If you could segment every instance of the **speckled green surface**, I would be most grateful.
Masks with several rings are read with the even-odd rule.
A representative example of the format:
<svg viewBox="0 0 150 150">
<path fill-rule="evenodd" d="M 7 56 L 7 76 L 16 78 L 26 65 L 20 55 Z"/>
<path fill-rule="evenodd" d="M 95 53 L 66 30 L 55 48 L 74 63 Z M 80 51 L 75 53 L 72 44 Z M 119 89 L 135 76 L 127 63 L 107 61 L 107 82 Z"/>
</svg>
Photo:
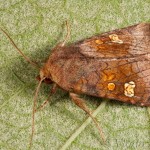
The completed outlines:
<svg viewBox="0 0 150 150">
<path fill-rule="evenodd" d="M 68 20 L 71 26 L 71 37 L 69 43 L 106 31 L 127 26 L 141 22 L 150 22 L 150 1 L 148 0 L 93 0 L 20 0 L 0 0 L 0 26 L 6 30 L 7 30 L 18 46 L 27 55 L 33 60 L 39 62 L 43 62 L 48 56 L 52 48 L 63 39 L 66 33 L 66 29 L 63 21 Z M 35 78 L 38 73 L 36 69 L 29 64 L 18 54 L 4 34 L 0 33 L 0 118 L 0 149 L 4 150 L 19 149 L 24 150 L 28 148 L 29 138 L 31 131 L 31 116 L 34 91 L 37 84 Z M 97 118 L 99 120 L 107 139 L 106 143 L 103 144 L 96 128 L 92 122 L 77 138 L 76 138 L 68 148 L 68 150 L 148 150 L 150 146 L 150 116 L 147 108 L 143 108 L 120 103 L 113 101 L 109 101 L 103 109 L 98 113 Z M 72 134 L 83 124 L 86 119 L 85 113 L 72 103 L 69 98 L 68 94 L 60 90 L 52 97 L 52 103 L 36 114 L 36 133 L 34 137 L 33 145 L 32 149 L 37 150 L 56 150 L 61 148 Z M 51 86 L 43 85 L 38 100 L 38 106 L 47 98 L 50 87 Z M 96 109 L 102 100 L 100 99 L 86 96 L 85 98 L 88 104 L 91 109 Z"/>
</svg>

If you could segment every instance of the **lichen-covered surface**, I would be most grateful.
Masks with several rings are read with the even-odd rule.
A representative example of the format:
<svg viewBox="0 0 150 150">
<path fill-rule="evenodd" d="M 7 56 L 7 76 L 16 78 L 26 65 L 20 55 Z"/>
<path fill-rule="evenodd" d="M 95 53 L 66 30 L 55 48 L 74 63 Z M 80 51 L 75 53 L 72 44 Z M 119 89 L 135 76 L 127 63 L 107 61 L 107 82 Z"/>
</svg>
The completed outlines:
<svg viewBox="0 0 150 150">
<path fill-rule="evenodd" d="M 1 0 L 0 5 L 0 26 L 7 31 L 22 51 L 33 60 L 42 64 L 48 56 L 51 50 L 56 44 L 64 39 L 66 32 L 64 21 L 68 20 L 71 27 L 71 36 L 68 42 L 74 42 L 91 36 L 100 33 L 118 28 L 124 27 L 141 22 L 150 22 L 149 16 L 150 12 L 149 6 L 150 2 L 147 0 L 143 1 L 139 0 L 125 0 L 121 1 L 117 0 L 110 1 L 94 0 L 60 0 L 62 1 L 56 0 L 41 0 L 37 1 L 33 0 Z M 33 97 L 36 85 L 37 87 L 36 75 L 38 75 L 38 71 L 24 60 L 16 51 L 7 38 L 0 31 L 0 107 L 0 138 L 0 149 L 6 150 L 11 149 L 20 149 L 24 150 L 28 148 L 30 133 L 31 135 L 31 118 Z M 105 144 L 103 144 L 98 132 L 93 123 L 89 124 L 73 141 L 68 147 L 69 150 L 85 150 L 89 149 L 94 150 L 99 149 L 103 150 L 116 149 L 114 150 L 127 149 L 148 150 L 150 146 L 150 113 L 149 109 L 121 103 L 116 101 L 108 101 L 104 106 L 104 102 L 99 98 L 84 96 L 88 104 L 91 109 L 96 109 L 101 102 L 103 106 L 100 110 L 96 117 L 100 124 L 107 139 Z M 87 117 L 84 112 L 72 103 L 67 93 L 58 89 L 56 94 L 51 97 L 51 104 L 46 106 L 42 111 L 37 112 L 36 117 L 36 132 L 34 138 L 32 149 L 47 150 L 51 149 L 52 150 L 60 149 L 66 143 L 68 138 L 84 123 Z M 51 86 L 43 84 L 41 88 L 38 100 L 38 106 L 48 97 L 49 91 Z"/>
</svg>

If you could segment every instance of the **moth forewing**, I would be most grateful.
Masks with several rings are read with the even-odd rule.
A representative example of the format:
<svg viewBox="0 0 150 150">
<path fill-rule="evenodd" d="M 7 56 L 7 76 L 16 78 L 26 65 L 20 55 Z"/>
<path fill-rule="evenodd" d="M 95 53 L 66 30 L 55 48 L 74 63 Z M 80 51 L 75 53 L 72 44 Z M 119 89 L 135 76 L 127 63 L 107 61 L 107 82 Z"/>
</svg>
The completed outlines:
<svg viewBox="0 0 150 150">
<path fill-rule="evenodd" d="M 62 88 L 69 92 L 80 93 L 100 97 L 104 97 L 142 106 L 150 106 L 150 100 L 149 102 L 150 92 L 150 62 L 149 58 L 150 52 L 150 23 L 142 23 L 135 25 L 131 26 L 121 29 L 119 29 L 95 36 L 92 37 L 67 46 L 61 47 L 50 56 L 49 59 L 45 65 L 43 70 L 47 78 L 50 78 Z"/>
</svg>

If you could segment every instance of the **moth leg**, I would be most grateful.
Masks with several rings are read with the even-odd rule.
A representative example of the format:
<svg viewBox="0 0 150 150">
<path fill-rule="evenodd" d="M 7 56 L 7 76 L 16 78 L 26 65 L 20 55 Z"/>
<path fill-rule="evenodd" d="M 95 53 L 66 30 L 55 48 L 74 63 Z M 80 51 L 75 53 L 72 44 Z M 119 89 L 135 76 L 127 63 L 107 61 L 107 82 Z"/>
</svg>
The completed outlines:
<svg viewBox="0 0 150 150">
<path fill-rule="evenodd" d="M 55 94 L 58 86 L 56 85 L 58 84 L 54 84 L 48 96 L 47 100 L 43 102 L 44 103 L 40 105 L 39 108 L 38 108 L 34 111 L 42 110 L 50 101 L 50 99 L 51 95 Z"/>
<path fill-rule="evenodd" d="M 99 132 L 101 137 L 102 137 L 103 142 L 105 142 L 105 138 L 101 128 L 100 127 L 97 121 L 93 116 L 91 112 L 87 106 L 85 102 L 82 98 L 80 98 L 78 94 L 73 93 L 69 93 L 71 98 L 74 103 L 88 114 L 91 118 L 95 124 Z"/>
<path fill-rule="evenodd" d="M 66 22 L 67 32 L 66 36 L 64 40 L 61 44 L 62 48 L 66 43 L 67 41 L 70 37 L 70 28 L 67 20 Z"/>
</svg>

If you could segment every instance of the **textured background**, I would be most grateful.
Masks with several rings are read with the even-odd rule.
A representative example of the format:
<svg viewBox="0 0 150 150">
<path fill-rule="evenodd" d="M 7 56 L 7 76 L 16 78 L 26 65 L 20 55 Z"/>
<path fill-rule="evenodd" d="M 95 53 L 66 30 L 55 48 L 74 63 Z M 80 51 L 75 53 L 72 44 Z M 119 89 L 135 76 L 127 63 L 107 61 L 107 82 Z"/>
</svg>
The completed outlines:
<svg viewBox="0 0 150 150">
<path fill-rule="evenodd" d="M 68 42 L 74 42 L 81 39 L 89 37 L 95 34 L 114 29 L 123 27 L 141 22 L 150 22 L 150 1 L 148 0 L 93 0 L 9 0 L 0 0 L 0 26 L 6 30 L 11 36 L 18 46 L 23 52 L 33 60 L 39 62 L 43 62 L 48 56 L 52 48 L 59 42 L 63 40 L 66 33 L 66 29 L 64 24 L 64 20 L 68 20 L 71 26 L 71 37 Z M 37 82 L 35 78 L 38 73 L 36 69 L 29 64 L 19 55 L 6 37 L 0 32 L 0 116 L 0 149 L 6 150 L 17 149 L 25 150 L 28 146 L 30 133 L 31 133 L 31 120 L 32 104 L 35 87 L 37 86 Z M 120 103 L 113 101 L 109 101 L 103 109 L 101 109 L 97 116 L 98 119 L 107 139 L 106 144 L 103 144 L 96 128 L 92 122 L 79 136 L 78 136 L 68 148 L 71 150 L 84 150 L 89 149 L 94 150 L 98 149 L 105 150 L 120 150 L 126 149 L 147 150 L 150 145 L 150 115 L 147 108 L 143 108 Z M 60 90 L 52 97 L 52 103 L 36 114 L 36 133 L 34 137 L 33 145 L 32 149 L 47 150 L 55 150 L 61 148 L 72 134 L 83 124 L 87 117 L 83 111 L 81 110 L 70 101 L 68 94 Z M 42 86 L 38 100 L 38 106 L 47 98 L 50 87 L 51 86 L 43 85 Z M 88 104 L 91 109 L 96 109 L 102 100 L 100 98 L 96 98 L 85 96 Z"/>
</svg>

